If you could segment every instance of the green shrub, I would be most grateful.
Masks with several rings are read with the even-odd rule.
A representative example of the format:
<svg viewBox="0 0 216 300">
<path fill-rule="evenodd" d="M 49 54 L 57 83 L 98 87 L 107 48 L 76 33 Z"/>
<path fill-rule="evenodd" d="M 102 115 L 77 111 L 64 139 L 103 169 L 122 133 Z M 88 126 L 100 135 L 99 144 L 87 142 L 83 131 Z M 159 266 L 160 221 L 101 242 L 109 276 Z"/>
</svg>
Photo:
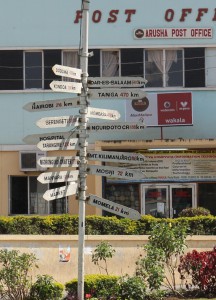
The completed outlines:
<svg viewBox="0 0 216 300">
<path fill-rule="evenodd" d="M 117 284 L 119 277 L 120 276 L 95 274 L 90 274 L 92 275 L 85 275 L 84 278 L 84 293 L 87 294 L 91 295 L 91 297 L 105 297 L 109 296 L 114 295 L 116 294 Z M 77 279 L 73 279 L 65 284 L 65 288 L 69 295 L 71 294 L 72 295 L 76 294 L 78 281 Z"/>
<path fill-rule="evenodd" d="M 7 249 L 2 249 L 4 250 L 0 250 L 0 299 L 17 299 L 22 300 L 27 299 L 30 290 L 31 282 L 31 278 L 29 272 L 33 267 L 37 267 L 36 262 L 36 258 L 33 254 L 21 253 L 19 251 L 15 250 L 8 251 Z"/>
<path fill-rule="evenodd" d="M 123 276 L 119 281 L 119 288 L 117 296 L 121 298 L 119 299 L 126 300 L 128 299 L 133 300 L 143 300 L 146 295 L 146 286 L 142 278 L 137 276 L 130 277 L 128 276 Z"/>
<path fill-rule="evenodd" d="M 199 207 L 195 208 L 188 208 L 184 209 L 179 213 L 179 217 L 186 217 L 203 216 L 207 216 L 211 215 L 210 211 L 207 209 L 202 207 Z"/>
<path fill-rule="evenodd" d="M 46 275 L 38 275 L 36 282 L 32 285 L 30 293 L 30 299 L 33 300 L 58 300 L 62 299 L 63 295 L 64 286 L 61 284 L 55 281 L 54 280 L 52 276 Z"/>
</svg>

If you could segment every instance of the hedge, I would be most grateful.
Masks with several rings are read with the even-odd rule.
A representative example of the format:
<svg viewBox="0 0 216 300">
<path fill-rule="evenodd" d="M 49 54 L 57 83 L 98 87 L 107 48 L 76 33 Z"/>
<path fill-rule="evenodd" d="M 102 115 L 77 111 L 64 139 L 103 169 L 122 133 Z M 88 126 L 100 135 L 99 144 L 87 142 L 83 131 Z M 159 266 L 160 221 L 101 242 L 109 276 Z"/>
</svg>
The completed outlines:
<svg viewBox="0 0 216 300">
<path fill-rule="evenodd" d="M 183 217 L 174 219 L 165 219 L 155 218 L 151 216 L 143 216 L 140 220 L 136 221 L 124 218 L 95 216 L 91 215 L 92 216 L 86 216 L 86 234 L 91 235 L 146 235 L 150 234 L 152 225 L 159 222 L 167 222 L 177 226 L 181 223 L 187 224 L 188 230 L 188 234 L 199 235 L 216 235 L 216 217 L 212 216 Z M 10 234 L 55 235 L 78 235 L 78 216 L 66 214 L 64 215 L 34 216 L 18 216 L 0 217 L 0 234 Z"/>
</svg>

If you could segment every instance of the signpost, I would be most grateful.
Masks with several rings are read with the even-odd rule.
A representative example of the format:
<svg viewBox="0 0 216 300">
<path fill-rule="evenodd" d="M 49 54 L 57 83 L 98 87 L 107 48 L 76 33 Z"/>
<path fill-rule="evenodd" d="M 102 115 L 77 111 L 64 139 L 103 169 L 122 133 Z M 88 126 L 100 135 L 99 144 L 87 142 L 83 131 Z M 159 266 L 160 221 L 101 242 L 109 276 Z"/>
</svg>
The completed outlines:
<svg viewBox="0 0 216 300">
<path fill-rule="evenodd" d="M 89 77 L 88 80 L 88 86 L 91 87 L 109 88 L 110 87 L 132 87 L 130 88 L 143 87 L 147 82 L 147 80 L 142 77 L 99 77 Z"/>
<path fill-rule="evenodd" d="M 118 111 L 114 110 L 104 109 L 98 108 L 88 107 L 88 110 L 87 117 L 97 118 L 101 119 L 116 120 L 120 118 L 120 115 Z"/>
<path fill-rule="evenodd" d="M 79 156 L 50 156 L 48 157 L 41 157 L 37 162 L 37 164 L 44 168 L 61 167 L 78 167 L 79 165 Z"/>
<path fill-rule="evenodd" d="M 70 108 L 74 108 L 79 107 L 79 97 L 75 97 L 73 98 L 67 99 L 50 100 L 40 101 L 30 102 L 23 106 L 24 109 L 29 112 L 46 111 L 62 109 Z"/>
<path fill-rule="evenodd" d="M 67 132 L 59 132 L 51 133 L 37 134 L 29 135 L 23 138 L 23 141 L 27 144 L 34 144 L 34 145 L 40 142 L 41 141 L 53 141 L 57 140 L 62 139 L 66 140 L 75 137 L 78 133 L 80 131 L 76 130 L 71 130 Z"/>
<path fill-rule="evenodd" d="M 125 89 L 118 88 L 120 89 L 113 88 L 109 88 L 111 89 L 93 89 L 89 90 L 89 94 L 90 98 L 99 99 L 107 99 L 111 98 L 116 99 L 139 99 L 143 98 L 147 96 L 146 92 L 140 89 Z"/>
<path fill-rule="evenodd" d="M 81 78 L 82 70 L 80 69 L 70 67 L 56 64 L 56 65 L 53 66 L 52 69 L 55 75 L 64 76 L 62 77 L 67 77 L 80 80 Z"/>
<path fill-rule="evenodd" d="M 58 81 L 53 81 L 50 83 L 50 87 L 53 91 L 58 92 L 75 93 L 79 94 L 81 93 L 82 83 L 76 82 Z"/>
<path fill-rule="evenodd" d="M 36 125 L 41 128 L 56 128 L 61 127 L 78 126 L 79 124 L 79 116 L 75 115 L 76 116 L 66 116 L 52 117 L 42 118 L 36 122 Z"/>
<path fill-rule="evenodd" d="M 77 183 L 75 182 L 73 182 L 65 186 L 58 188 L 48 190 L 43 194 L 43 198 L 48 201 L 49 201 L 61 198 L 72 195 L 76 194 L 77 188 Z"/>
<path fill-rule="evenodd" d="M 87 155 L 87 159 L 89 160 L 93 160 L 106 162 L 110 162 L 127 163 L 140 164 L 144 162 L 145 158 L 142 154 L 135 153 L 121 152 L 100 151 L 99 151 L 88 151 Z"/>
<path fill-rule="evenodd" d="M 99 208 L 120 216 L 128 218 L 135 220 L 139 220 L 141 217 L 140 213 L 137 211 L 133 209 L 127 207 L 105 199 L 98 197 L 95 195 L 90 194 L 87 203 L 91 205 L 95 206 Z"/>
<path fill-rule="evenodd" d="M 113 123 L 108 122 L 104 123 L 89 123 L 87 127 L 88 130 L 92 132 L 100 132 L 109 133 L 113 131 L 126 131 L 124 132 L 133 131 L 137 131 L 145 129 L 146 127 L 144 123 L 129 123 L 117 122 Z"/>
<path fill-rule="evenodd" d="M 74 138 L 72 139 L 66 139 L 68 140 L 61 139 L 53 141 L 40 141 L 37 145 L 38 148 L 42 151 L 46 151 L 63 150 L 69 150 L 80 149 L 78 142 L 78 138 Z"/>
<path fill-rule="evenodd" d="M 78 170 L 73 170 L 75 171 L 67 171 L 53 172 L 49 172 L 41 173 L 37 178 L 37 180 L 43 184 L 50 183 L 67 182 L 74 182 L 78 180 L 78 176 L 79 172 Z"/>
<path fill-rule="evenodd" d="M 136 180 L 145 178 L 145 176 L 143 172 L 138 170 L 134 170 L 123 168 L 119 168 L 111 166 L 92 165 L 88 165 L 87 172 L 89 174 L 97 175 L 102 176 L 110 177 L 114 178 L 129 179 L 134 179 Z"/>
</svg>

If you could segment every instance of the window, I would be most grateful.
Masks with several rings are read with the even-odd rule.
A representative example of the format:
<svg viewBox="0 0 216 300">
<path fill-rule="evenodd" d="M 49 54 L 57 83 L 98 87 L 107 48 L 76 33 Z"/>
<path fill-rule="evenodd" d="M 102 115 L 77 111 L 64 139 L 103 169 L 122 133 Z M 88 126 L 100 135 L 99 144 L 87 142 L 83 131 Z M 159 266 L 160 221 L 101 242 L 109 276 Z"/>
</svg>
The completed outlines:
<svg viewBox="0 0 216 300">
<path fill-rule="evenodd" d="M 204 48 L 185 48 L 184 51 L 185 72 L 185 87 L 205 87 L 205 59 Z"/>
<path fill-rule="evenodd" d="M 62 57 L 63 65 L 66 66 L 77 68 L 79 68 L 79 60 L 78 51 L 63 51 L 62 53 Z M 63 77 L 62 80 L 65 81 L 74 81 L 74 79 L 66 77 Z"/>
<path fill-rule="evenodd" d="M 61 50 L 44 50 L 44 89 L 50 89 L 50 83 L 54 80 L 61 80 L 61 77 L 58 76 L 53 73 L 52 68 L 55 64 L 61 64 Z"/>
<path fill-rule="evenodd" d="M 106 77 L 119 76 L 120 72 L 119 67 L 119 51 L 102 51 L 101 54 L 101 71 L 102 77 Z"/>
<path fill-rule="evenodd" d="M 216 86 L 216 48 L 206 48 L 205 51 L 205 67 L 206 85 L 208 87 L 212 87 Z"/>
<path fill-rule="evenodd" d="M 14 51 L 0 51 L 0 90 L 22 90 L 23 88 L 23 51 L 18 51 L 12 50 Z"/>
<path fill-rule="evenodd" d="M 24 79 L 25 85 L 25 89 L 39 88 L 39 89 L 43 88 L 43 72 L 42 64 L 43 62 L 42 51 L 35 52 L 29 51 L 31 52 L 26 51 L 28 52 L 24 52 L 24 75 L 25 81 Z"/>
<path fill-rule="evenodd" d="M 183 61 L 182 57 L 183 51 L 181 50 L 166 50 L 145 50 L 145 71 L 144 76 L 148 81 L 146 87 L 174 87 L 183 86 Z"/>
<path fill-rule="evenodd" d="M 121 52 L 121 75 L 124 76 L 142 76 L 142 78 L 144 74 L 144 70 L 143 57 L 144 57 L 143 53 L 143 49 L 122 49 Z"/>
<path fill-rule="evenodd" d="M 49 185 L 43 184 L 37 181 L 37 177 L 35 176 L 28 177 L 24 176 L 10 176 L 10 214 L 60 214 L 67 213 L 67 198 L 58 199 L 51 201 L 47 201 L 43 199 L 43 194 L 49 189 L 60 187 L 65 184 L 55 183 Z"/>
<path fill-rule="evenodd" d="M 92 49 L 88 51 L 93 53 L 93 55 L 89 57 L 88 62 L 88 72 L 90 77 L 100 77 L 100 50 L 98 49 Z"/>
</svg>

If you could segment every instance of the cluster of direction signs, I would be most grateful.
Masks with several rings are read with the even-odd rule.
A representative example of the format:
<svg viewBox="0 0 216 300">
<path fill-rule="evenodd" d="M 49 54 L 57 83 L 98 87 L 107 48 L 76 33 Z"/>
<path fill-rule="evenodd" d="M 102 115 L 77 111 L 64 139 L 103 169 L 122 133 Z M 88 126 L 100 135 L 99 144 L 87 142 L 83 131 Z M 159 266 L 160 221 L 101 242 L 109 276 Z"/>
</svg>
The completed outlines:
<svg viewBox="0 0 216 300">
<path fill-rule="evenodd" d="M 80 115 L 70 115 L 68 116 L 63 116 L 42 118 L 36 123 L 39 128 L 65 128 L 69 127 L 73 129 L 66 132 L 60 132 L 37 134 L 27 136 L 23 139 L 25 143 L 36 144 L 41 151 L 68 150 L 80 150 L 79 135 Z M 50 183 L 65 182 L 67 185 L 57 188 L 48 190 L 44 193 L 43 198 L 48 201 L 76 194 L 79 182 L 79 156 L 49 156 L 39 158 L 38 163 L 43 169 L 52 168 L 70 168 L 70 171 L 46 172 L 40 174 L 36 180 L 44 184 Z M 89 89 L 88 98 L 101 99 L 109 98 L 122 99 L 141 99 L 146 96 L 146 92 L 136 87 L 142 87 L 146 82 L 144 78 L 140 77 L 107 77 L 103 78 L 99 77 L 88 77 L 88 87 L 94 87 L 94 89 Z M 116 122 L 120 117 L 119 111 L 98 108 L 88 107 L 87 117 L 92 118 L 98 118 L 108 120 L 106 123 L 91 123 L 87 124 L 87 130 L 89 133 L 94 132 L 104 132 L 108 133 L 112 130 L 129 131 L 143 130 L 146 126 L 142 123 L 130 123 Z M 52 81 L 50 86 L 53 91 L 70 93 L 81 94 L 82 83 L 77 80 L 81 80 L 82 73 L 81 69 L 73 68 L 56 64 L 52 69 L 55 74 L 61 76 L 76 79 L 76 81 Z M 87 160 L 93 161 L 126 163 L 141 164 L 144 160 L 144 156 L 138 153 L 99 151 L 87 151 Z M 93 165 L 89 164 L 87 167 L 87 174 L 125 179 L 141 179 L 145 178 L 145 174 L 141 171 L 102 165 Z M 108 200 L 90 194 L 85 201 L 89 204 L 120 216 L 137 220 L 141 217 L 139 212 L 135 210 Z M 80 107 L 79 97 L 75 97 L 70 99 L 63 99 L 31 102 L 25 105 L 24 109 L 30 112 L 46 111 L 70 108 L 76 108 Z"/>
</svg>

